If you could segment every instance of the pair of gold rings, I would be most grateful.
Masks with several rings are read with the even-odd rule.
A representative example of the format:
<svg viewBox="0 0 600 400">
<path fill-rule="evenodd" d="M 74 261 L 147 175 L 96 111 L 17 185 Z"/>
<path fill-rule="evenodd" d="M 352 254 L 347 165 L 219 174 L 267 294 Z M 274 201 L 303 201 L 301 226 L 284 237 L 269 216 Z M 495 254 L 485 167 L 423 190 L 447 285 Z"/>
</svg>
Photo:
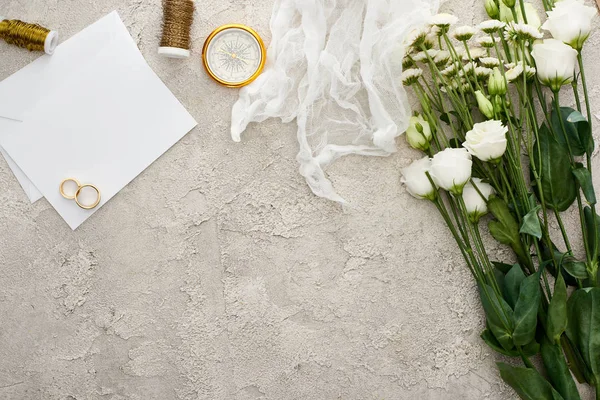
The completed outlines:
<svg viewBox="0 0 600 400">
<path fill-rule="evenodd" d="M 79 207 L 86 210 L 95 209 L 93 208 L 97 207 L 101 200 L 101 196 L 100 191 L 95 185 L 87 184 L 81 185 L 77 179 L 71 178 L 67 178 L 61 182 L 59 189 L 61 195 L 66 199 L 70 200 L 74 200 Z M 89 188 L 96 192 L 96 198 L 94 202 L 90 203 L 84 203 L 80 197 L 84 189 Z M 70 182 L 74 183 L 77 187 L 77 190 L 72 194 L 67 193 L 65 185 Z"/>
</svg>

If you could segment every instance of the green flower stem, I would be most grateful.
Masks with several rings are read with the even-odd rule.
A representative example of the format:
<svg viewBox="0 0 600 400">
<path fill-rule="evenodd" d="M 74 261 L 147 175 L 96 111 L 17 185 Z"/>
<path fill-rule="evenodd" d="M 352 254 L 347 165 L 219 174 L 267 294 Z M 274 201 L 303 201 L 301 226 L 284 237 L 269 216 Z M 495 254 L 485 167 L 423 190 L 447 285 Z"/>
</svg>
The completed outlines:
<svg viewBox="0 0 600 400">
<path fill-rule="evenodd" d="M 541 189 L 538 192 L 540 203 L 542 207 L 543 219 L 543 224 L 542 226 L 543 234 L 542 238 L 549 249 L 553 249 L 551 238 L 549 232 L 549 219 L 542 186 L 541 177 L 543 170 L 541 159 L 537 165 L 533 162 L 533 143 L 526 143 L 527 154 L 530 160 L 530 165 L 537 187 Z M 527 117 L 528 119 L 528 127 L 532 128 L 533 134 L 535 139 L 535 143 L 537 147 L 538 154 L 541 154 L 541 150 L 539 138 L 538 122 L 533 104 L 529 104 Z M 552 262 L 558 267 L 556 259 L 553 251 L 551 251 Z M 570 243 L 568 243 L 568 236 L 564 236 L 566 245 L 570 248 Z M 539 247 L 536 251 L 540 254 Z M 547 278 L 545 278 L 547 287 Z M 533 119 L 533 123 L 529 122 Z M 534 242 L 537 246 L 537 242 Z"/>
<path fill-rule="evenodd" d="M 463 256 L 472 275 L 473 275 L 477 282 L 483 282 L 483 277 L 479 274 L 474 265 L 475 262 L 473 253 L 469 246 L 468 247 L 462 239 L 461 240 L 461 235 L 459 235 L 442 199 L 438 196 L 433 202 L 436 206 L 442 217 L 449 228 Z"/>
<path fill-rule="evenodd" d="M 474 249 L 477 253 L 477 257 L 480 261 L 480 266 L 483 266 L 484 274 L 487 275 L 487 281 L 496 293 L 497 296 L 501 296 L 501 291 L 493 273 L 493 268 L 486 252 L 482 241 L 475 224 L 469 221 L 467 224 L 470 234 L 474 244 Z M 459 205 L 464 217 L 468 217 L 468 212 L 464 200 L 461 195 L 454 197 Z"/>
<path fill-rule="evenodd" d="M 574 73 L 574 76 L 572 84 L 571 84 L 576 102 L 577 109 L 581 114 L 582 110 L 582 106 L 581 103 L 578 88 L 578 84 L 577 75 L 578 74 Z"/>
<path fill-rule="evenodd" d="M 587 84 L 584 64 L 582 55 L 580 50 L 578 53 L 578 60 L 580 71 L 581 81 L 583 88 L 584 98 L 586 105 L 587 117 L 590 128 L 590 133 L 593 132 L 593 125 L 591 109 Z M 586 158 L 587 168 L 590 173 L 590 176 L 593 176 L 591 156 L 587 151 L 586 153 Z M 593 226 L 597 226 L 597 216 L 596 211 L 595 204 L 590 204 L 592 211 Z M 592 258 L 595 262 L 598 258 L 598 246 L 596 245 L 592 248 L 596 251 L 592 254 Z"/>
<path fill-rule="evenodd" d="M 493 269 L 494 268 L 488 257 L 481 235 L 479 228 L 479 223 L 473 223 L 472 225 L 480 250 L 483 254 L 484 261 L 488 269 L 489 279 L 492 283 L 492 287 L 496 290 L 499 296 L 502 296 L 501 290 L 497 282 Z"/>
<path fill-rule="evenodd" d="M 510 187 L 506 187 L 500 183 L 503 183 L 498 180 L 494 168 L 487 163 L 482 163 L 487 173 L 488 177 L 495 189 L 502 197 L 506 201 L 508 201 L 507 191 L 510 191 Z"/>
<path fill-rule="evenodd" d="M 472 127 L 473 122 L 472 118 L 468 110 L 463 109 L 463 105 L 467 103 L 466 102 L 463 97 L 462 103 L 460 99 L 456 98 L 456 94 L 454 92 L 450 87 L 446 86 L 449 96 L 448 96 L 454 108 L 459 114 L 462 121 L 469 121 Z M 434 84 L 439 87 L 437 83 L 437 77 L 442 78 L 441 73 L 433 60 L 429 55 L 426 48 L 421 45 L 421 49 L 425 54 L 428 60 L 431 72 L 434 79 Z M 454 93 L 454 96 L 450 95 Z M 444 80 L 442 79 L 442 83 Z"/>
<path fill-rule="evenodd" d="M 420 89 L 421 89 L 424 94 L 426 93 L 434 106 L 434 107 L 438 109 L 438 111 L 441 111 L 442 107 L 442 99 L 434 93 L 426 79 L 422 78 L 424 79 L 419 79 L 416 83 Z M 421 83 L 421 80 L 423 81 L 424 85 L 424 87 Z"/>
<path fill-rule="evenodd" d="M 506 40 L 503 35 L 499 35 L 500 38 L 504 48 L 506 60 L 510 63 L 512 62 L 512 55 L 510 52 L 510 48 L 507 41 Z"/>
<path fill-rule="evenodd" d="M 437 118 L 433 115 L 430 114 L 426 107 L 423 106 L 425 100 L 423 99 L 427 96 L 420 85 L 417 85 L 415 91 L 422 105 L 423 112 L 426 116 L 428 121 L 432 124 L 432 131 L 433 140 L 435 144 L 440 151 L 443 149 L 438 139 L 438 135 L 433 133 L 435 131 L 440 128 L 437 124 Z M 440 135 L 445 138 L 445 135 Z"/>
<path fill-rule="evenodd" d="M 497 168 L 500 170 L 500 174 L 507 188 L 510 195 L 510 199 L 514 205 L 516 210 L 517 208 L 518 210 L 518 203 L 511 188 L 511 186 L 505 171 L 502 164 Z M 517 212 L 517 214 L 519 221 L 519 225 L 521 224 L 522 220 L 522 215 L 526 214 L 527 213 L 522 214 L 521 212 Z"/>
<path fill-rule="evenodd" d="M 587 233 L 581 196 L 580 189 L 577 192 L 577 200 L 579 212 L 580 220 L 581 227 L 584 241 L 585 249 L 589 249 L 589 239 Z M 559 91 L 554 92 L 554 100 L 555 112 L 560 113 Z M 568 140 L 566 140 L 566 144 L 568 149 L 569 156 L 571 161 L 572 167 L 575 168 L 575 164 L 572 153 L 570 144 Z M 561 127 L 566 139 L 568 136 L 563 120 L 560 116 L 559 119 Z M 586 251 L 587 264 L 588 266 L 592 265 L 591 261 L 591 255 Z"/>
<path fill-rule="evenodd" d="M 466 72 L 462 63 L 462 59 L 458 55 L 456 49 L 450 40 L 446 33 L 444 33 L 443 37 L 447 47 L 453 59 L 453 62 L 458 63 L 458 65 L 469 85 L 471 85 Z M 467 117 L 464 121 L 469 121 L 469 126 L 466 127 L 470 130 L 474 123 L 471 115 L 468 109 L 466 113 Z M 468 104 L 464 96 L 464 92 L 462 88 L 462 84 L 458 81 L 459 91 L 462 96 L 462 101 L 463 99 L 462 105 L 466 105 Z M 470 89 L 473 89 L 472 85 Z"/>
<path fill-rule="evenodd" d="M 528 21 L 527 16 L 525 11 L 524 2 L 523 0 L 519 0 L 520 9 L 523 17 L 523 22 L 526 24 L 528 24 Z M 517 22 L 517 20 L 515 17 L 515 21 Z"/>
<path fill-rule="evenodd" d="M 522 346 L 517 346 L 517 348 L 524 364 L 527 368 L 530 368 L 536 370 L 535 366 L 531 363 L 531 362 L 525 355 L 521 347 Z"/>
<path fill-rule="evenodd" d="M 513 179 L 512 182 L 516 185 L 522 204 L 527 204 L 528 192 L 523 174 L 525 170 L 523 167 L 519 149 L 520 149 L 520 144 L 516 139 L 517 136 L 515 127 L 512 121 L 511 114 L 515 115 L 509 111 L 505 103 L 504 104 L 504 110 L 507 116 L 507 122 L 509 129 L 510 135 L 508 135 L 509 141 L 509 151 L 507 155 L 508 163 L 510 174 Z M 518 207 L 516 203 L 514 207 Z"/>
<path fill-rule="evenodd" d="M 560 214 L 561 213 L 554 209 L 554 213 L 558 222 L 564 241 L 567 248 L 567 252 L 570 254 L 573 254 L 571 245 L 562 218 Z"/>
<path fill-rule="evenodd" d="M 467 41 L 462 41 L 463 44 L 470 63 L 474 63 L 474 61 L 471 55 L 471 53 L 468 46 Z M 485 92 L 483 88 L 481 87 L 477 78 L 477 74 L 476 76 L 475 71 L 474 68 L 472 72 L 475 84 L 477 90 L 484 92 Z M 471 82 L 465 74 L 465 77 L 471 86 Z"/>
<path fill-rule="evenodd" d="M 580 71 L 581 80 L 583 88 L 587 114 L 588 120 L 589 125 L 590 123 L 590 130 L 592 127 L 592 120 L 591 105 L 590 105 L 588 89 L 587 85 L 584 64 L 582 55 L 580 50 L 578 56 L 578 60 Z"/>
</svg>

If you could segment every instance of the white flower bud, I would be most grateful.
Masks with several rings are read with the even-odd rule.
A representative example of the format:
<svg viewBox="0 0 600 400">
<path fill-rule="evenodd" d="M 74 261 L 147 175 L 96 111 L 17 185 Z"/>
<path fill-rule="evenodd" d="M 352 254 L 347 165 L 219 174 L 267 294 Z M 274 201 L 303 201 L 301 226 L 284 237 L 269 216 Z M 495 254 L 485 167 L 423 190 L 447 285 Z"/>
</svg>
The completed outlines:
<svg viewBox="0 0 600 400">
<path fill-rule="evenodd" d="M 494 96 L 498 95 L 503 96 L 507 91 L 507 84 L 505 78 L 497 67 L 493 69 L 493 73 L 490 76 L 488 82 L 488 90 L 490 95 Z"/>
<path fill-rule="evenodd" d="M 492 104 L 485 96 L 482 92 L 478 90 L 475 93 L 479 109 L 482 113 L 484 115 L 489 119 L 495 118 L 494 117 L 494 108 Z"/>
<path fill-rule="evenodd" d="M 429 149 L 432 138 L 432 134 L 431 129 L 429 124 L 421 115 L 411 117 L 409 126 L 406 132 L 406 137 L 409 144 L 414 148 L 418 150 L 425 151 Z"/>
<path fill-rule="evenodd" d="M 484 6 L 487 13 L 489 17 L 493 19 L 497 19 L 498 18 L 500 14 L 499 7 L 495 0 L 485 0 Z"/>
</svg>

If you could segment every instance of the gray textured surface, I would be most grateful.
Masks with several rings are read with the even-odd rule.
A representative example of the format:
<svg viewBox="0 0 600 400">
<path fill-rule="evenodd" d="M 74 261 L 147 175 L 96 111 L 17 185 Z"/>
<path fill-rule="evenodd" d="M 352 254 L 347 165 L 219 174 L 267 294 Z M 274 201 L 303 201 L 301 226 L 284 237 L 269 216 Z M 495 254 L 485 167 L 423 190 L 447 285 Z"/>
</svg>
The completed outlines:
<svg viewBox="0 0 600 400">
<path fill-rule="evenodd" d="M 406 149 L 387 159 L 350 158 L 337 163 L 328 171 L 341 195 L 358 206 L 347 210 L 312 195 L 297 172 L 294 128 L 272 121 L 249 129 L 242 144 L 233 144 L 228 135 L 229 111 L 237 92 L 216 86 L 204 73 L 199 55 L 203 41 L 211 29 L 223 23 L 242 22 L 256 27 L 267 39 L 272 0 L 208 0 L 199 2 L 194 31 L 193 57 L 185 61 L 167 60 L 156 56 L 162 10 L 159 1 L 0 0 L 0 14 L 56 28 L 65 39 L 116 8 L 151 66 L 200 123 L 194 130 L 74 233 L 44 200 L 31 206 L 4 161 L 0 161 L 0 399 L 142 399 L 508 399 L 514 396 L 500 381 L 494 366 L 495 356 L 479 341 L 482 319 L 474 286 L 445 227 L 432 208 L 409 197 L 399 185 L 398 169 L 417 155 Z M 38 56 L 0 43 L 0 79 L 5 78 Z M 453 0 L 445 9 L 461 12 L 464 22 L 471 22 L 471 6 L 465 14 L 463 0 Z M 590 60 L 590 76 L 599 76 L 600 68 Z M 509 253 L 491 246 L 491 252 L 500 259 Z M 589 48 L 599 45 L 596 32 Z M 597 100 L 598 87 L 591 90 Z"/>
</svg>

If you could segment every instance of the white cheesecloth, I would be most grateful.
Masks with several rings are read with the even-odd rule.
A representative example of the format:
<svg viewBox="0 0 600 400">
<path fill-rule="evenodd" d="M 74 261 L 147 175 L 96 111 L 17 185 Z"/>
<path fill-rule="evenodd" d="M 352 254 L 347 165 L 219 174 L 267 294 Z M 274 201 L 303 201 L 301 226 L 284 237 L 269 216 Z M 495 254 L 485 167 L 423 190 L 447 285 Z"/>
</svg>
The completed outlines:
<svg viewBox="0 0 600 400">
<path fill-rule="evenodd" d="M 240 141 L 242 133 L 250 123 L 278 116 L 284 124 L 296 120 L 298 131 L 300 172 L 316 195 L 335 201 L 345 202 L 336 192 L 323 170 L 336 159 L 346 155 L 387 156 L 396 151 L 395 139 L 407 129 L 411 111 L 401 80 L 404 39 L 412 29 L 426 21 L 439 8 L 439 0 L 276 0 L 271 21 L 272 41 L 269 47 L 266 68 L 256 81 L 241 90 L 239 99 L 233 107 L 231 132 L 233 140 Z"/>
</svg>

